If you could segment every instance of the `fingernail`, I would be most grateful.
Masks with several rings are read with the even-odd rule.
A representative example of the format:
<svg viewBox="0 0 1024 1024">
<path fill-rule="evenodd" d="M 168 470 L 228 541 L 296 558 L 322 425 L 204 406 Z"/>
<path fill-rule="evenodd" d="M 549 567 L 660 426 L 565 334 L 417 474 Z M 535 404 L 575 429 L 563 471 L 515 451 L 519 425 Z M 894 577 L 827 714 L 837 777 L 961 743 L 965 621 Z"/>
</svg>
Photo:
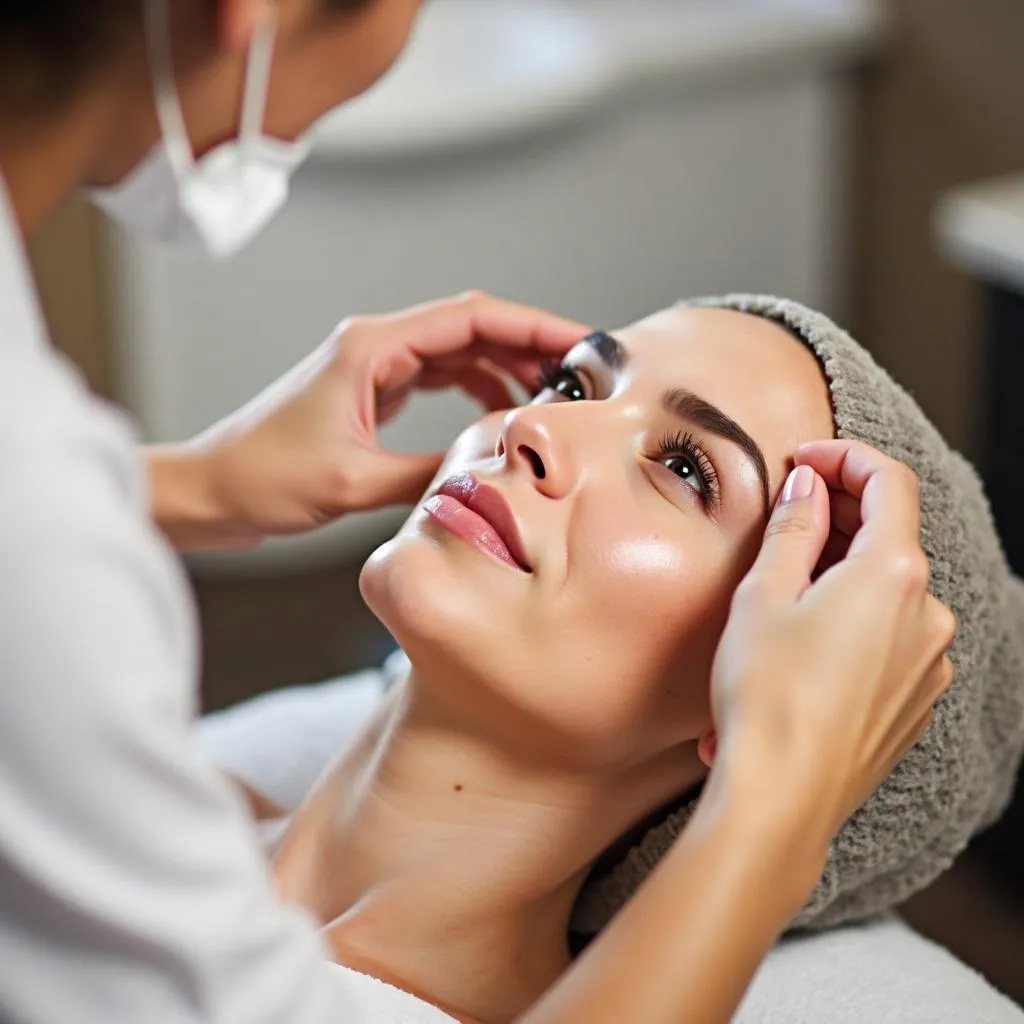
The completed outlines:
<svg viewBox="0 0 1024 1024">
<path fill-rule="evenodd" d="M 796 500 L 808 498 L 812 493 L 814 486 L 814 470 L 808 466 L 799 466 L 791 472 L 786 482 L 783 493 L 783 504 Z"/>
</svg>

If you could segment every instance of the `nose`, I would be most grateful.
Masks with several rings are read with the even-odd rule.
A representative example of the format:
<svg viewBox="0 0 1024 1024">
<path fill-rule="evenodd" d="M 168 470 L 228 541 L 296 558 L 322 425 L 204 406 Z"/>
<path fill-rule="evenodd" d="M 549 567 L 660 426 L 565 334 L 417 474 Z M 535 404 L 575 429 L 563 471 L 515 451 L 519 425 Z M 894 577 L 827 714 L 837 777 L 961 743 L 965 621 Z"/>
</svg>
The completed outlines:
<svg viewBox="0 0 1024 1024">
<path fill-rule="evenodd" d="M 567 439 L 551 414 L 555 406 L 526 406 L 507 413 L 502 425 L 496 448 L 496 457 L 504 457 L 508 466 L 514 471 L 528 474 L 539 491 L 547 497 L 562 498 L 571 491 L 574 481 L 574 469 Z"/>
</svg>

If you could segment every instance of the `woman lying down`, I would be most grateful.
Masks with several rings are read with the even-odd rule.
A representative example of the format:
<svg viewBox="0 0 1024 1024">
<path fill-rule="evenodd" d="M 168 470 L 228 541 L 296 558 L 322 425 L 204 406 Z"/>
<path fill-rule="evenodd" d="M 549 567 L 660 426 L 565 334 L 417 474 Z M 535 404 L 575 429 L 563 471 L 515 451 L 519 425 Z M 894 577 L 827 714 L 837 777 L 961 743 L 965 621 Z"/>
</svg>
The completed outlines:
<svg viewBox="0 0 1024 1024">
<path fill-rule="evenodd" d="M 480 421 L 457 441 L 430 491 L 397 536 L 370 557 L 361 579 L 363 597 L 405 650 L 409 662 L 371 723 L 295 811 L 273 858 L 280 893 L 319 917 L 337 961 L 399 987 L 459 1020 L 499 1024 L 521 1013 L 562 974 L 576 950 L 627 901 L 682 829 L 716 751 L 708 682 L 733 590 L 755 559 L 768 515 L 800 444 L 837 435 L 865 441 L 912 466 L 921 480 L 923 544 L 931 563 L 933 592 L 958 616 L 957 678 L 924 737 L 835 839 L 824 876 L 793 926 L 822 928 L 891 908 L 935 878 L 1006 803 L 1024 742 L 1024 598 L 1006 568 L 976 476 L 940 439 L 911 399 L 851 339 L 820 314 L 772 297 L 735 297 L 686 303 L 612 335 L 600 333 L 580 342 L 546 377 L 532 405 Z M 822 570 L 859 526 L 856 508 L 836 502 Z"/>
</svg>

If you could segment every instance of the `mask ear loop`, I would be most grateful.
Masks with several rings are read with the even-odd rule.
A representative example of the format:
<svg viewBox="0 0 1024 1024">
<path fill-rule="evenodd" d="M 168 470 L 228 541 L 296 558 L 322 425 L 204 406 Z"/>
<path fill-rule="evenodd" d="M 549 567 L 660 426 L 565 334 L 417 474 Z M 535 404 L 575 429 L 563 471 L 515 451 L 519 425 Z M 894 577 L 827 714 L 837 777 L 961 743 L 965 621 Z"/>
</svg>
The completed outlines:
<svg viewBox="0 0 1024 1024">
<path fill-rule="evenodd" d="M 176 89 L 172 44 L 170 34 L 170 17 L 167 0 L 149 0 L 146 4 L 146 35 L 151 74 L 155 108 L 169 162 L 179 183 L 183 181 L 194 166 L 195 160 Z"/>
<path fill-rule="evenodd" d="M 146 33 L 148 53 L 151 66 L 155 107 L 169 161 L 179 183 L 185 180 L 196 162 L 176 87 L 169 11 L 167 0 L 148 0 L 146 7 Z M 261 134 L 268 100 L 273 52 L 277 32 L 276 11 L 266 16 L 254 32 L 248 57 L 238 138 L 242 148 L 251 145 Z"/>
<path fill-rule="evenodd" d="M 273 54 L 277 31 L 277 13 L 272 7 L 254 32 L 248 60 L 240 124 L 239 141 L 244 150 L 257 141 L 263 134 L 267 104 L 268 105 Z"/>
</svg>

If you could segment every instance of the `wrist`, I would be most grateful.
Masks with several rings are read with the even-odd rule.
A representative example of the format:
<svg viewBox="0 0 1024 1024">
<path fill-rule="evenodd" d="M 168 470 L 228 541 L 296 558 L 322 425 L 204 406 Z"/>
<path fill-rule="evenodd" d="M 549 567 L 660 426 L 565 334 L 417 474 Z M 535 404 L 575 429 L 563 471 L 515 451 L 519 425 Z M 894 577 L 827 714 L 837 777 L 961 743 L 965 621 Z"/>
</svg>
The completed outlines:
<svg viewBox="0 0 1024 1024">
<path fill-rule="evenodd" d="M 156 523 L 177 550 L 235 548 L 255 542 L 256 538 L 247 535 L 243 524 L 237 522 L 220 493 L 217 449 L 183 445 L 153 447 L 147 450 L 151 514 Z"/>
<path fill-rule="evenodd" d="M 698 810 L 712 828 L 729 834 L 730 840 L 725 848 L 736 853 L 738 870 L 743 871 L 752 851 L 764 873 L 766 883 L 779 888 L 779 896 L 789 902 L 793 916 L 799 912 L 810 897 L 825 868 L 832 837 L 820 804 L 809 796 L 810 788 L 791 784 L 787 778 L 766 772 L 746 772 L 719 759 L 708 778 Z"/>
</svg>

